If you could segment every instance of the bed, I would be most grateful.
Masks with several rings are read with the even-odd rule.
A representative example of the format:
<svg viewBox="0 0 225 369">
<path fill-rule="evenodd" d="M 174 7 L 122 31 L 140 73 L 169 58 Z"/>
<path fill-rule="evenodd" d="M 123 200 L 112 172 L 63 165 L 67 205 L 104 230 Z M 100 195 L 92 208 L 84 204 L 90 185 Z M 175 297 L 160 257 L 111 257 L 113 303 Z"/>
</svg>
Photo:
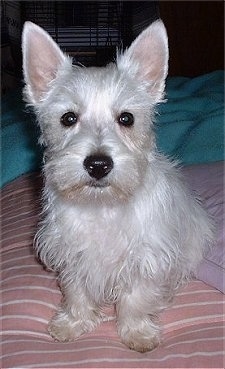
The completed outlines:
<svg viewBox="0 0 225 369">
<path fill-rule="evenodd" d="M 215 220 L 216 226 L 216 240 L 214 248 L 206 254 L 194 279 L 180 290 L 171 307 L 159 316 L 163 326 L 161 345 L 151 352 L 142 354 L 130 350 L 121 343 L 116 331 L 115 321 L 110 320 L 101 324 L 96 330 L 71 343 L 55 343 L 46 330 L 47 324 L 61 298 L 56 275 L 45 270 L 38 262 L 33 252 L 32 245 L 40 210 L 42 179 L 40 171 L 41 163 L 41 153 L 37 143 L 37 131 L 30 115 L 24 113 L 19 90 L 3 98 L 2 111 L 2 176 L 1 205 L 2 230 L 1 245 L 1 315 L 2 327 L 1 368 L 91 368 L 95 367 L 114 368 L 224 368 L 224 360 L 224 275 L 223 194 L 223 136 L 224 132 L 223 89 L 224 74 L 221 70 L 194 78 L 174 77 L 167 80 L 167 103 L 158 107 L 156 129 L 158 146 L 160 150 L 182 162 L 182 171 L 190 187 L 200 195 L 205 207 Z M 110 315 L 113 311 L 113 307 L 105 311 Z"/>
</svg>

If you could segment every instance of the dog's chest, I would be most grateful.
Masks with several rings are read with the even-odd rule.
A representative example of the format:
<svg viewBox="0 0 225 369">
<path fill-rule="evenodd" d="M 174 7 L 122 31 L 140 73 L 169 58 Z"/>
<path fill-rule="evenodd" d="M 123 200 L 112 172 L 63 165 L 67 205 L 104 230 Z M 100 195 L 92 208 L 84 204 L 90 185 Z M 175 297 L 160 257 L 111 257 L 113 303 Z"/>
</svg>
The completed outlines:
<svg viewBox="0 0 225 369">
<path fill-rule="evenodd" d="M 124 215 L 124 210 L 112 209 L 103 209 L 84 211 L 78 211 L 74 209 L 66 213 L 66 217 L 63 221 L 64 226 L 63 233 L 67 240 L 66 243 L 70 246 L 71 266 L 74 274 L 74 278 L 85 279 L 86 284 L 91 291 L 98 295 L 95 299 L 102 299 L 107 300 L 114 299 L 122 284 L 126 283 L 126 275 L 128 272 L 135 245 L 135 230 L 128 214 Z"/>
<path fill-rule="evenodd" d="M 121 211 L 117 209 L 103 209 L 84 211 L 79 213 L 79 219 L 77 216 L 73 217 L 73 227 L 76 247 L 80 250 L 86 250 L 88 254 L 96 254 L 101 261 L 104 257 L 104 261 L 110 260 L 126 251 L 129 242 L 129 238 L 133 236 L 129 234 L 129 228 L 131 230 L 128 217 L 122 215 Z"/>
</svg>

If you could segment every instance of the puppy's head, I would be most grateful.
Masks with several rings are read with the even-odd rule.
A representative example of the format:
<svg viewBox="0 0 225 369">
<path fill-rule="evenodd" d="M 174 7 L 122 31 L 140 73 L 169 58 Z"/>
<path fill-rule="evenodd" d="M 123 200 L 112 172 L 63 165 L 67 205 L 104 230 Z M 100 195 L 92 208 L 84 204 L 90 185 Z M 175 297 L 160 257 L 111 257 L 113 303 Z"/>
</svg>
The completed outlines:
<svg viewBox="0 0 225 369">
<path fill-rule="evenodd" d="M 80 203 L 125 201 L 132 195 L 144 180 L 147 164 L 155 150 L 152 120 L 155 105 L 162 101 L 168 62 L 168 50 L 166 30 L 162 22 L 158 20 L 143 31 L 125 52 L 117 56 L 117 63 L 101 68 L 88 68 L 73 66 L 70 58 L 63 53 L 49 35 L 41 28 L 30 22 L 25 22 L 22 40 L 24 77 L 26 85 L 24 91 L 26 101 L 35 109 L 41 130 L 41 141 L 45 147 L 45 154 L 46 162 L 44 168 L 47 184 L 50 190 L 54 191 L 59 195 Z"/>
</svg>

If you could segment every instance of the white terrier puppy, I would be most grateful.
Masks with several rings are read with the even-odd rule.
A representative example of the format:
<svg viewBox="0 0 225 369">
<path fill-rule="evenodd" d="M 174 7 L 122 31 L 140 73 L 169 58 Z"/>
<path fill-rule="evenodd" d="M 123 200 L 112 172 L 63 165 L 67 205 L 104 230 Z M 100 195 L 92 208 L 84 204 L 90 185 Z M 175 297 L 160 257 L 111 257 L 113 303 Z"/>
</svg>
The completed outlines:
<svg viewBox="0 0 225 369">
<path fill-rule="evenodd" d="M 159 19 L 143 31 L 125 52 L 117 56 L 117 62 L 102 68 L 93 67 L 89 68 L 73 66 L 71 61 L 44 30 L 30 22 L 25 23 L 23 34 L 23 64 L 26 100 L 35 110 L 41 130 L 41 142 L 45 148 L 43 173 L 45 178 L 43 219 L 37 233 L 35 245 L 38 256 L 46 266 L 58 272 L 64 300 L 48 326 L 50 334 L 59 341 L 71 341 L 94 328 L 104 319 L 103 306 L 115 303 L 117 328 L 123 342 L 132 349 L 142 352 L 152 350 L 159 342 L 159 330 L 158 313 L 168 306 L 178 287 L 192 272 L 202 257 L 204 246 L 212 240 L 212 228 L 206 214 L 186 188 L 175 165 L 157 151 L 153 126 L 154 108 L 163 98 L 168 65 L 168 49 L 166 29 Z"/>
</svg>

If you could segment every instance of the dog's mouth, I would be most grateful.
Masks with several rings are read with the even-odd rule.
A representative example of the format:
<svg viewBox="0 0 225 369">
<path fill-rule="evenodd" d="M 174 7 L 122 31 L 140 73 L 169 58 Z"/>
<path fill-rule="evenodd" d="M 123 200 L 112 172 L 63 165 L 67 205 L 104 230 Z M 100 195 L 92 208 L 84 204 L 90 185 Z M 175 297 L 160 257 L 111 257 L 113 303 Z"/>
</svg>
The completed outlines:
<svg viewBox="0 0 225 369">
<path fill-rule="evenodd" d="M 121 187 L 116 184 L 105 179 L 97 180 L 93 180 L 91 179 L 84 183 L 77 184 L 60 191 L 62 195 L 69 200 L 74 200 L 79 203 L 86 203 L 91 204 L 93 200 L 100 202 L 104 204 L 112 204 L 123 201 L 127 201 L 131 194 L 129 190 L 125 190 Z"/>
<path fill-rule="evenodd" d="M 103 189 L 110 186 L 110 183 L 108 181 L 104 180 L 92 180 L 88 182 L 87 181 L 86 186 L 87 186 L 91 188 L 98 189 Z"/>
</svg>

